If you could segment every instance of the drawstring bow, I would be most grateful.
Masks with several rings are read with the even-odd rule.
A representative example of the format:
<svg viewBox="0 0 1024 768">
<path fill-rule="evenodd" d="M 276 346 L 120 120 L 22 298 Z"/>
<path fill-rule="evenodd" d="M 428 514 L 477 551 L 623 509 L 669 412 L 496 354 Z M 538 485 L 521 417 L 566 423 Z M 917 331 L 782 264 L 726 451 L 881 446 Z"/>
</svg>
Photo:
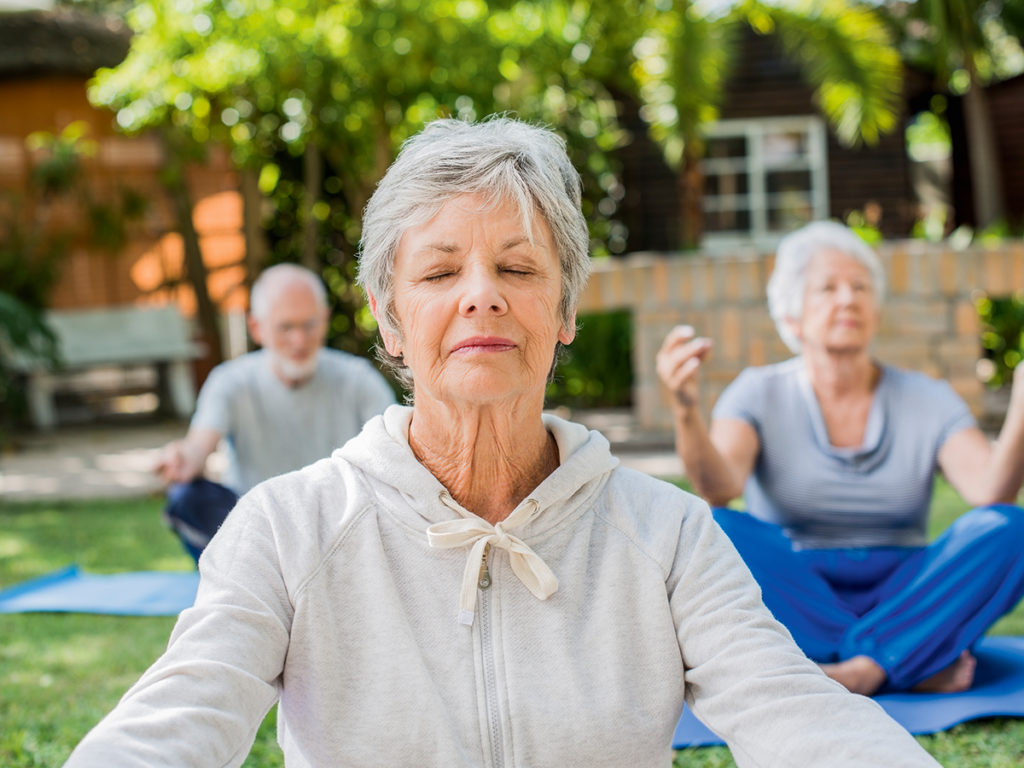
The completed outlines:
<svg viewBox="0 0 1024 768">
<path fill-rule="evenodd" d="M 557 591 L 558 581 L 551 569 L 524 541 L 509 533 L 507 529 L 519 527 L 532 519 L 539 509 L 539 504 L 534 499 L 529 499 L 504 520 L 494 525 L 475 515 L 470 516 L 446 493 L 441 493 L 440 501 L 460 515 L 459 519 L 436 523 L 426 528 L 430 546 L 444 549 L 470 546 L 463 575 L 459 607 L 459 623 L 472 626 L 475 617 L 478 595 L 477 591 L 479 575 L 488 545 L 505 550 L 509 553 L 511 569 L 526 588 L 538 599 L 545 600 Z"/>
</svg>

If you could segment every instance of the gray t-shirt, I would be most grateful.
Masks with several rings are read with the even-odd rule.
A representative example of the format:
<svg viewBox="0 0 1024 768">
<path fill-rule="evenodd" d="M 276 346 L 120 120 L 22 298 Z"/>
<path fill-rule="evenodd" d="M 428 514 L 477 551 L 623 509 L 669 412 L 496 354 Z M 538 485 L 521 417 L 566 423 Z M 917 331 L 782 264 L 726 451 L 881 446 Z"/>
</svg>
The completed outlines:
<svg viewBox="0 0 1024 768">
<path fill-rule="evenodd" d="M 255 351 L 218 365 L 211 371 L 200 392 L 191 426 L 216 430 L 225 437 L 228 464 L 223 483 L 240 494 L 272 476 L 300 468 L 325 457 L 360 432 L 364 423 L 394 402 L 392 389 L 368 360 L 336 350 L 321 349 L 314 377 L 300 387 L 289 388 L 273 373 L 269 357 L 264 350 Z"/>
<path fill-rule="evenodd" d="M 927 542 L 926 526 L 939 450 L 953 433 L 977 425 L 966 404 L 947 383 L 916 372 L 881 366 L 881 375 L 870 410 L 864 441 L 858 449 L 831 446 L 818 402 L 811 387 L 802 357 L 776 364 L 746 369 L 721 395 L 712 413 L 714 419 L 739 419 L 748 422 L 758 434 L 761 449 L 744 491 L 749 511 L 758 518 L 781 526 L 799 548 L 895 546 L 921 546 Z"/>
</svg>

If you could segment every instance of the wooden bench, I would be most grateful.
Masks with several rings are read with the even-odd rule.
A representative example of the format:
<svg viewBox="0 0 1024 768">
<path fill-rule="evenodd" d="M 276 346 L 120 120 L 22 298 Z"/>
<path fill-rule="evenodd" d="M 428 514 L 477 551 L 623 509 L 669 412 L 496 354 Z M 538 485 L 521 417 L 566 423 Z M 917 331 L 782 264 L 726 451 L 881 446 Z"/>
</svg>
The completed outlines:
<svg viewBox="0 0 1024 768">
<path fill-rule="evenodd" d="M 113 308 L 53 311 L 46 314 L 46 320 L 57 336 L 62 364 L 57 370 L 49 370 L 37 362 L 19 364 L 27 378 L 27 396 L 32 422 L 39 429 L 51 429 L 58 423 L 55 394 L 91 370 L 155 367 L 154 386 L 162 409 L 187 419 L 195 407 L 195 391 L 191 361 L 202 355 L 200 347 L 192 341 L 188 323 L 175 306 L 123 306 Z"/>
</svg>

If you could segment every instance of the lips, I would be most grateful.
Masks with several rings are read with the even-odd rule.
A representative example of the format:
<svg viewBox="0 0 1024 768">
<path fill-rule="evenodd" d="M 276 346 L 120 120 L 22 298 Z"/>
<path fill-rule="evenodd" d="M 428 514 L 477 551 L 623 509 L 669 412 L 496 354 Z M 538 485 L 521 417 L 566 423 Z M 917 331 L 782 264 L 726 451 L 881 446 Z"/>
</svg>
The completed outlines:
<svg viewBox="0 0 1024 768">
<path fill-rule="evenodd" d="M 475 336 L 463 340 L 457 343 L 452 349 L 452 353 L 491 352 L 500 352 L 509 350 L 515 348 L 515 343 L 511 340 L 502 337 L 484 336 Z"/>
</svg>

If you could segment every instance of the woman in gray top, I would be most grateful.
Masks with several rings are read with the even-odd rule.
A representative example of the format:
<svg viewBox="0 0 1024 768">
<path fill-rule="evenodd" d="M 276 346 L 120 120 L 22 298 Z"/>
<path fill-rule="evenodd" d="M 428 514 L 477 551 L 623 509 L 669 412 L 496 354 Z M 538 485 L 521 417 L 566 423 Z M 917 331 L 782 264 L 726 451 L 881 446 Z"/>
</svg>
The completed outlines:
<svg viewBox="0 0 1024 768">
<path fill-rule="evenodd" d="M 798 357 L 779 364 L 747 369 L 722 393 L 707 427 L 696 407 L 697 373 L 713 344 L 682 325 L 669 333 L 656 359 L 659 375 L 672 392 L 677 450 L 697 491 L 719 508 L 743 493 L 750 515 L 720 508 L 714 513 L 761 584 L 766 604 L 826 673 L 855 692 L 870 694 L 882 689 L 965 690 L 972 684 L 975 662 L 969 648 L 993 622 L 1014 607 L 1024 592 L 1023 511 L 1012 505 L 1024 476 L 1024 376 L 1017 377 L 1004 427 L 993 445 L 978 428 L 967 407 L 946 382 L 879 363 L 869 354 L 884 294 L 884 274 L 874 251 L 843 225 L 820 221 L 791 234 L 780 243 L 768 288 L 769 308 L 782 338 Z M 973 508 L 932 544 L 925 537 L 935 472 L 941 471 Z"/>
<path fill-rule="evenodd" d="M 166 652 L 74 752 L 69 767 L 241 765 L 264 713 L 279 699 L 278 734 L 288 767 L 429 766 L 464 767 L 669 766 L 673 730 L 685 702 L 728 742 L 739 766 L 936 766 L 935 761 L 873 701 L 847 693 L 806 658 L 761 603 L 757 586 L 702 501 L 668 484 L 619 467 L 603 436 L 542 413 L 545 389 L 557 346 L 574 338 L 576 305 L 589 269 L 587 226 L 580 209 L 580 182 L 557 135 L 504 118 L 477 124 L 440 120 L 409 141 L 378 187 L 365 211 L 360 273 L 390 361 L 411 385 L 412 406 L 392 406 L 328 459 L 262 483 L 244 496 L 202 556 L 196 604 L 181 615 Z"/>
</svg>

